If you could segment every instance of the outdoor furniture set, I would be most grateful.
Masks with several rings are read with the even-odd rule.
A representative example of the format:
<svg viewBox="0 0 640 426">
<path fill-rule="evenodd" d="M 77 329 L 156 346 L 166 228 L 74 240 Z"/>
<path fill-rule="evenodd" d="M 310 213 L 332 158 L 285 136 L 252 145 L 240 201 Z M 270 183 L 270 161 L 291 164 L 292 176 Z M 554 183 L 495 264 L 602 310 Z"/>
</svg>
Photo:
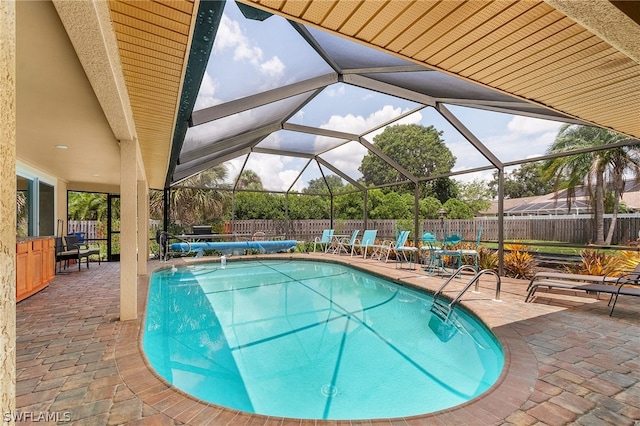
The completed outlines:
<svg viewBox="0 0 640 426">
<path fill-rule="evenodd" d="M 55 251 L 56 273 L 62 273 L 62 267 L 66 269 L 70 261 L 75 261 L 78 265 L 78 270 L 81 271 L 81 263 L 82 259 L 86 259 L 86 265 L 89 269 L 89 258 L 92 256 L 97 256 L 99 265 L 101 260 L 99 248 L 95 248 L 91 247 L 83 241 L 76 235 L 71 234 L 64 237 L 64 243 L 62 237 L 55 237 Z"/>
</svg>

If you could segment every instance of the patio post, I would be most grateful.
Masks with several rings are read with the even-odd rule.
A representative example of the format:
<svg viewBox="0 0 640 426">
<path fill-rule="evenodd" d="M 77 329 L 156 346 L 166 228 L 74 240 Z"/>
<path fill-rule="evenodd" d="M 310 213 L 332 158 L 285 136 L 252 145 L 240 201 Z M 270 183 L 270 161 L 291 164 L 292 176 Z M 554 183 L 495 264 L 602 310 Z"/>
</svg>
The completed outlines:
<svg viewBox="0 0 640 426">
<path fill-rule="evenodd" d="M 363 226 L 365 230 L 368 229 L 368 191 L 366 188 L 363 192 Z"/>
<path fill-rule="evenodd" d="M 149 259 L 149 191 L 146 180 L 138 180 L 137 183 L 138 203 L 137 207 L 138 213 L 138 243 L 137 241 L 138 248 L 137 269 L 138 275 L 146 275 L 147 271 L 147 263 Z"/>
<path fill-rule="evenodd" d="M 499 261 L 498 268 L 498 273 L 500 276 L 504 276 L 504 167 L 499 167 L 498 170 L 498 236 L 498 257 Z"/>
<path fill-rule="evenodd" d="M 15 268 L 16 252 L 16 181 L 15 173 L 16 161 L 16 87 L 15 83 L 16 65 L 16 39 L 15 2 L 1 1 L 0 6 L 0 39 L 4 42 L 0 43 L 0 73 L 3 77 L 0 81 L 0 148 L 3 160 L 0 166 L 3 177 L 0 181 L 0 225 L 0 266 L 3 272 L 0 276 L 0 338 L 2 342 L 0 370 L 0 405 L 3 409 L 3 413 L 13 413 L 16 408 L 16 272 Z"/>
<path fill-rule="evenodd" d="M 420 198 L 419 189 L 419 183 L 416 181 L 414 189 L 414 247 L 419 248 L 419 209 L 419 196 Z"/>
<path fill-rule="evenodd" d="M 121 164 L 120 190 L 121 198 L 121 211 L 120 242 L 121 246 L 120 267 L 120 321 L 137 319 L 137 220 L 138 215 L 137 208 L 137 171 L 139 152 L 137 140 L 122 140 L 120 144 Z"/>
</svg>

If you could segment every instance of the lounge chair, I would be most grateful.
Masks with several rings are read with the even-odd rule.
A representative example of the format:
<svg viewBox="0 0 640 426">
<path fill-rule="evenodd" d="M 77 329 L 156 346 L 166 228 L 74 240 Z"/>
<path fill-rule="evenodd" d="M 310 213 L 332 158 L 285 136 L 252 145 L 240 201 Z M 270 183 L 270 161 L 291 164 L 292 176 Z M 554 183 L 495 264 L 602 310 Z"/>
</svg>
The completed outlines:
<svg viewBox="0 0 640 426">
<path fill-rule="evenodd" d="M 640 296 L 640 263 L 634 270 L 615 277 L 608 275 L 602 276 L 598 276 L 578 274 L 568 274 L 553 272 L 542 272 L 535 275 L 529 283 L 527 296 L 525 298 L 525 302 L 529 302 L 533 299 L 536 292 L 539 287 L 562 289 L 580 291 L 584 291 L 588 293 L 594 293 L 598 295 L 602 293 L 611 295 L 607 306 L 611 306 L 610 315 L 611 316 L 615 307 L 619 295 Z"/>
<path fill-rule="evenodd" d="M 316 237 L 314 240 L 314 253 L 316 250 L 316 246 L 319 245 L 326 253 L 330 249 L 333 241 L 333 237 L 334 229 L 325 229 L 323 232 L 321 237 Z"/>
<path fill-rule="evenodd" d="M 386 255 L 385 258 L 385 264 L 392 253 L 395 257 L 398 261 L 402 255 L 401 259 L 408 262 L 406 255 L 407 251 L 412 258 L 418 250 L 416 247 L 406 246 L 406 244 L 410 231 L 401 231 L 396 241 L 389 244 L 386 249 L 383 249 Z"/>
<path fill-rule="evenodd" d="M 351 257 L 356 253 L 359 247 L 362 251 L 363 258 L 366 258 L 368 248 L 374 246 L 377 233 L 377 230 L 364 230 L 363 236 L 361 240 L 356 239 L 351 246 Z"/>
<path fill-rule="evenodd" d="M 358 234 L 359 234 L 359 230 L 354 230 L 350 238 L 342 238 L 337 241 L 337 246 L 334 252 L 339 255 L 342 252 L 349 254 L 352 250 L 353 245 L 356 243 Z"/>
</svg>

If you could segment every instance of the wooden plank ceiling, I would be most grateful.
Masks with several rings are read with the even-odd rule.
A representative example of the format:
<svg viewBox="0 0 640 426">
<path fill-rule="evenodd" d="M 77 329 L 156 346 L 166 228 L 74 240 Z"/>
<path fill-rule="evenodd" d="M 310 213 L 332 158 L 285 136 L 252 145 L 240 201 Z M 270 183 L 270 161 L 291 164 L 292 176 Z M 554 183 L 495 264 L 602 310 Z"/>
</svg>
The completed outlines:
<svg viewBox="0 0 640 426">
<path fill-rule="evenodd" d="M 636 62 L 543 1 L 465 1 L 459 0 L 381 1 L 243 0 L 243 2 L 306 24 L 311 24 L 402 57 L 556 110 L 565 114 L 636 137 L 640 136 L 640 64 Z"/>
<path fill-rule="evenodd" d="M 180 99 L 183 75 L 188 55 L 189 41 L 194 11 L 194 2 L 183 0 L 149 1 L 119 1 L 111 0 L 110 4 L 111 16 L 119 47 L 122 67 L 130 98 L 139 141 L 150 187 L 163 188 L 165 180 L 175 122 L 176 110 Z"/>
</svg>

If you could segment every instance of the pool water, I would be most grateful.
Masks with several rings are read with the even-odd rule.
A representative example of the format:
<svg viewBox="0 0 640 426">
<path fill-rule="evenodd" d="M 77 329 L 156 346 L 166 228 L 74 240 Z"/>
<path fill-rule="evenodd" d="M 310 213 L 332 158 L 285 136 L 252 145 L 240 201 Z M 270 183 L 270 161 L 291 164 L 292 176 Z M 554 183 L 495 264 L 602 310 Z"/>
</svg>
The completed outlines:
<svg viewBox="0 0 640 426">
<path fill-rule="evenodd" d="M 447 325 L 430 313 L 431 297 L 347 266 L 324 262 L 281 260 L 228 262 L 224 269 L 217 262 L 155 272 L 151 280 L 143 341 L 144 352 L 155 371 L 177 388 L 202 400 L 230 408 L 263 415 L 306 419 L 364 419 L 402 417 L 433 412 L 461 404 L 481 394 L 495 382 L 503 367 L 503 352 L 495 337 L 474 317 L 457 307 Z"/>
</svg>

